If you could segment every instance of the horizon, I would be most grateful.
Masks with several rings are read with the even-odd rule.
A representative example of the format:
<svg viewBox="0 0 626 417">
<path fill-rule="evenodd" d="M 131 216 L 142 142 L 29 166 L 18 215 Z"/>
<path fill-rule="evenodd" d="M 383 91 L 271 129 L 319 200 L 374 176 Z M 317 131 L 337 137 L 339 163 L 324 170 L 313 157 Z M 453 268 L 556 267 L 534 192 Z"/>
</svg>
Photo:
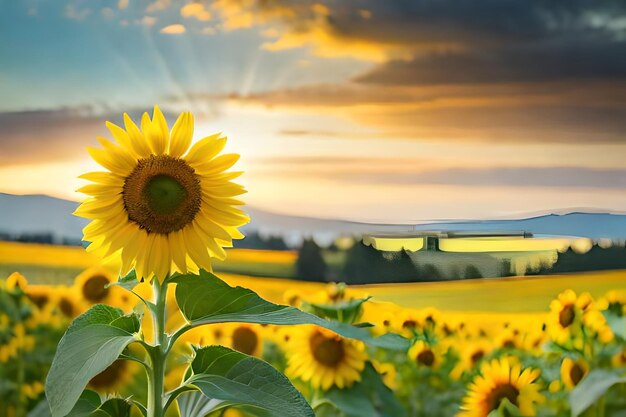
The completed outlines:
<svg viewBox="0 0 626 417">
<path fill-rule="evenodd" d="M 584 207 L 599 207 L 612 212 L 626 209 L 626 57 L 626 5 L 618 3 L 560 4 L 518 0 L 496 5 L 488 0 L 437 7 L 429 2 L 392 1 L 267 3 L 261 2 L 202 1 L 182 4 L 165 0 L 121 0 L 117 2 L 70 0 L 53 4 L 32 0 L 4 5 L 0 23 L 0 36 L 14 40 L 0 50 L 0 192 L 49 195 L 77 201 L 83 197 L 74 191 L 85 183 L 76 176 L 98 168 L 84 148 L 97 145 L 97 135 L 110 136 L 103 125 L 107 119 L 119 124 L 125 110 L 136 120 L 158 102 L 171 126 L 178 111 L 191 110 L 196 116 L 195 140 L 221 130 L 230 138 L 226 150 L 241 154 L 242 181 L 250 192 L 244 198 L 252 207 L 287 215 L 365 222 L 405 223 L 459 219 L 490 219 Z"/>
</svg>

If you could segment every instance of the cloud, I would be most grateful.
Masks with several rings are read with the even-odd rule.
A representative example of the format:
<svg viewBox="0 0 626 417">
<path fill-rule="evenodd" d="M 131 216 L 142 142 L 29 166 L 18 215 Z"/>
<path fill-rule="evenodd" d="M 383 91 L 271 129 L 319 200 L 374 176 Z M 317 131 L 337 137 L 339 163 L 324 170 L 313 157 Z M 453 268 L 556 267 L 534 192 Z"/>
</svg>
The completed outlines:
<svg viewBox="0 0 626 417">
<path fill-rule="evenodd" d="M 96 136 L 106 134 L 102 116 L 96 116 L 91 109 L 79 109 L 40 110 L 0 113 L 0 124 L 3 128 L 0 134 L 0 166 L 58 160 L 70 159 L 85 152 L 85 146 L 93 145 Z"/>
<path fill-rule="evenodd" d="M 129 4 L 129 0 L 118 0 L 118 9 L 123 10 L 128 8 Z"/>
<path fill-rule="evenodd" d="M 146 15 L 141 18 L 136 20 L 135 23 L 141 25 L 145 26 L 150 27 L 155 25 L 157 20 L 154 16 L 150 16 Z"/>
<path fill-rule="evenodd" d="M 92 14 L 93 10 L 86 8 L 78 8 L 72 4 L 68 4 L 65 8 L 64 14 L 66 18 L 79 21 L 83 20 L 87 17 Z"/>
<path fill-rule="evenodd" d="M 212 17 L 210 12 L 206 9 L 202 3 L 188 3 L 180 9 L 180 13 L 182 17 L 187 18 L 194 18 L 200 21 L 209 21 Z"/>
<path fill-rule="evenodd" d="M 180 24 L 172 24 L 162 28 L 159 33 L 174 35 L 182 34 L 186 32 L 186 29 L 184 25 Z"/>
<path fill-rule="evenodd" d="M 232 101 L 258 105 L 285 111 L 299 111 L 303 110 L 351 119 L 362 127 L 374 129 L 379 138 L 401 138 L 405 139 L 501 142 L 615 143 L 626 143 L 626 82 L 592 81 L 582 83 L 572 82 L 553 82 L 494 84 L 468 83 L 456 85 L 400 85 L 356 84 L 318 85 L 251 94 L 245 97 L 233 95 L 227 97 Z"/>
<path fill-rule="evenodd" d="M 438 185 L 484 187 L 503 187 L 562 188 L 626 190 L 626 169 L 598 169 L 575 166 L 529 166 L 507 167 L 503 166 L 487 167 L 437 167 L 435 163 L 426 159 L 408 158 L 324 157 L 313 157 L 268 158 L 257 161 L 266 168 L 259 172 L 267 175 L 310 176 L 354 184 L 389 185 L 401 186 L 406 185 Z"/>
<path fill-rule="evenodd" d="M 569 40 L 565 42 L 543 43 L 534 43 L 519 45 L 509 45 L 497 48 L 419 55 L 410 60 L 394 60 L 383 64 L 354 79 L 358 82 L 368 83 L 405 85 L 412 84 L 421 85 L 444 84 L 531 82 L 562 80 L 617 79 L 626 80 L 626 42 L 605 40 L 601 41 L 581 41 Z"/>
<path fill-rule="evenodd" d="M 146 11 L 147 13 L 151 13 L 163 11 L 168 9 L 171 5 L 172 1 L 170 0 L 155 0 L 155 1 L 151 3 L 146 7 Z"/>
</svg>

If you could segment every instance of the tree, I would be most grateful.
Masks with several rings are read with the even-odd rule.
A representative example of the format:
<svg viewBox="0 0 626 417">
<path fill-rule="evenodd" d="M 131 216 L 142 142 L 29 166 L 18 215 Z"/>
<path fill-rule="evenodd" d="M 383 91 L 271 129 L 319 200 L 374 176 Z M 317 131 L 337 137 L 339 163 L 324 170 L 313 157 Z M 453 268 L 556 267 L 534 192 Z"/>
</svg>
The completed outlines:
<svg viewBox="0 0 626 417">
<path fill-rule="evenodd" d="M 464 272 L 463 278 L 466 279 L 472 279 L 483 278 L 483 277 L 480 271 L 476 266 L 472 265 L 467 265 Z"/>
<path fill-rule="evenodd" d="M 326 281 L 327 266 L 322 254 L 321 249 L 313 239 L 308 238 L 304 240 L 298 254 L 298 258 L 296 263 L 297 277 L 302 280 L 311 281 Z"/>
</svg>

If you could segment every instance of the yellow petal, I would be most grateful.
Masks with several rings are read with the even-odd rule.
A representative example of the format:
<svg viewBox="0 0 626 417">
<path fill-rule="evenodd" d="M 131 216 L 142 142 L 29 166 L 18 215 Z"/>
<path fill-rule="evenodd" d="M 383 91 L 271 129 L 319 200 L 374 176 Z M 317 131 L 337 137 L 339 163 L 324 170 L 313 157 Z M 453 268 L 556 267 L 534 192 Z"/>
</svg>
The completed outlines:
<svg viewBox="0 0 626 417">
<path fill-rule="evenodd" d="M 226 143 L 226 138 L 218 138 L 222 134 L 220 133 L 203 138 L 194 144 L 185 157 L 185 159 L 190 165 L 198 164 L 204 161 L 208 161 L 219 153 L 224 147 Z"/>
<path fill-rule="evenodd" d="M 194 127 L 193 115 L 188 112 L 183 112 L 178 118 L 173 126 L 170 145 L 169 154 L 176 157 L 182 156 L 188 149 L 191 143 Z"/>
<path fill-rule="evenodd" d="M 137 126 L 132 120 L 128 114 L 124 112 L 124 121 L 126 130 L 131 141 L 131 144 L 137 155 L 141 157 L 145 157 L 149 156 L 151 152 L 147 142 L 144 136 Z"/>
<path fill-rule="evenodd" d="M 78 178 L 101 184 L 110 185 L 123 185 L 124 181 L 122 177 L 116 175 L 110 172 L 105 172 L 99 171 L 101 172 L 91 172 L 80 175 Z"/>
<path fill-rule="evenodd" d="M 132 144 L 131 138 L 125 130 L 113 123 L 107 121 L 105 124 L 111 133 L 116 142 L 128 152 L 135 158 L 139 156 L 136 152 Z"/>
</svg>

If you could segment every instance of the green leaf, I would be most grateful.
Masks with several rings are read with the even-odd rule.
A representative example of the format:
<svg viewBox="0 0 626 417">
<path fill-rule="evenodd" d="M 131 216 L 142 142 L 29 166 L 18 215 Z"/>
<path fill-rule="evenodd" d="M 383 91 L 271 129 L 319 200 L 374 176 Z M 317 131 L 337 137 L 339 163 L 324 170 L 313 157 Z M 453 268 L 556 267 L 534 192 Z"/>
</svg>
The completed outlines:
<svg viewBox="0 0 626 417">
<path fill-rule="evenodd" d="M 99 394 L 93 391 L 85 390 L 81 395 L 78 401 L 70 412 L 66 417 L 130 417 L 130 404 L 125 400 L 118 398 L 112 398 L 102 403 Z"/>
<path fill-rule="evenodd" d="M 304 309 L 311 312 L 316 315 L 333 320 L 337 320 L 342 322 L 351 323 L 357 319 L 361 315 L 363 302 L 364 303 L 372 297 L 366 297 L 364 298 L 347 300 L 332 304 L 304 303 Z"/>
<path fill-rule="evenodd" d="M 64 417 L 70 412 L 81 396 L 82 391 L 90 380 L 109 366 L 117 359 L 127 345 L 136 340 L 134 335 L 129 330 L 135 329 L 136 317 L 124 316 L 120 309 L 102 305 L 96 305 L 73 321 L 65 333 L 59 344 L 46 380 L 46 394 L 50 407 L 52 417 Z"/>
<path fill-rule="evenodd" d="M 607 322 L 614 334 L 623 340 L 626 340 L 626 316 L 620 316 L 610 313 L 605 314 Z"/>
<path fill-rule="evenodd" d="M 293 386 L 287 378 L 267 363 L 261 360 L 221 346 L 212 346 L 198 349 L 191 366 L 194 374 L 186 383 L 196 387 L 219 408 L 231 406 L 236 406 L 243 409 L 248 413 L 261 417 L 314 417 L 314 412 L 303 397 Z"/>
<path fill-rule="evenodd" d="M 286 325 L 312 324 L 327 328 L 345 337 L 360 340 L 372 346 L 395 350 L 407 350 L 410 342 L 397 334 L 388 334 L 378 337 L 373 337 L 367 329 L 357 327 L 344 323 L 326 320 L 293 307 L 275 304 L 263 299 L 251 290 L 240 287 L 231 287 L 214 275 L 205 271 L 200 271 L 200 275 L 194 275 L 190 274 L 177 276 L 172 281 L 177 283 L 176 292 L 177 303 L 186 319 L 194 326 L 216 323 L 229 322 L 242 322 L 263 324 Z"/>
<path fill-rule="evenodd" d="M 325 400 L 329 401 L 334 407 L 340 411 L 347 417 L 405 417 L 407 413 L 405 409 L 395 396 L 393 392 L 383 382 L 381 377 L 375 370 L 369 362 L 368 362 L 361 376 L 361 381 L 356 383 L 349 388 L 342 389 L 334 388 L 328 391 L 325 395 Z"/>
<path fill-rule="evenodd" d="M 572 415 L 572 417 L 576 417 L 580 415 L 609 390 L 613 385 L 626 382 L 626 378 L 615 373 L 603 370 L 593 370 L 570 392 L 569 399 Z"/>
</svg>

